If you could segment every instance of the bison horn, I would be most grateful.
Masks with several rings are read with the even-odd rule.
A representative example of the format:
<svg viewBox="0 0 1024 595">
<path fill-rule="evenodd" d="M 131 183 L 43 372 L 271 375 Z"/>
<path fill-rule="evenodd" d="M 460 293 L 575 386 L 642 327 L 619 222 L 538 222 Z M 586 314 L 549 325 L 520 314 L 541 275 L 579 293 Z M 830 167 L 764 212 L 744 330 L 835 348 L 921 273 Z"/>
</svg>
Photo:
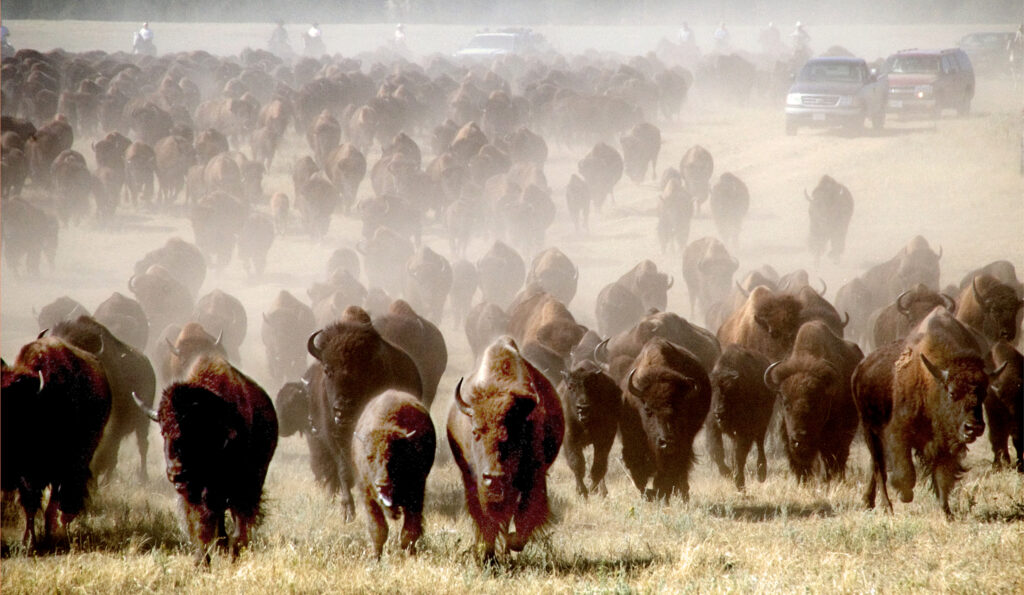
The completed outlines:
<svg viewBox="0 0 1024 595">
<path fill-rule="evenodd" d="M 45 382 L 43 374 L 41 370 L 37 371 L 37 372 L 39 380 L 39 387 L 37 391 L 37 394 L 42 392 L 43 389 L 45 385 Z"/>
<path fill-rule="evenodd" d="M 972 288 L 974 296 L 976 300 L 983 310 L 987 310 L 988 309 L 986 301 L 982 296 L 976 284 L 977 276 L 972 281 Z"/>
<path fill-rule="evenodd" d="M 750 293 L 743 288 L 737 280 L 735 283 L 736 287 L 740 293 L 745 297 L 743 298 L 749 298 Z"/>
<path fill-rule="evenodd" d="M 99 356 L 103 354 L 105 349 L 105 342 L 104 344 L 102 333 L 99 337 L 100 345 L 98 350 L 95 355 Z"/>
<path fill-rule="evenodd" d="M 937 260 L 942 258 L 943 252 L 942 246 L 940 244 L 939 249 L 937 256 Z"/>
<path fill-rule="evenodd" d="M 912 290 L 906 290 L 899 295 L 896 301 L 896 307 L 899 313 L 904 316 L 909 318 L 910 313 L 908 307 L 902 305 L 902 299 Z"/>
<path fill-rule="evenodd" d="M 133 293 L 137 293 L 134 287 L 135 282 L 135 278 L 138 276 L 134 274 L 129 278 L 128 285 L 129 290 Z"/>
<path fill-rule="evenodd" d="M 638 397 L 642 397 L 642 391 L 634 384 L 633 379 L 637 368 L 633 368 L 629 373 L 627 380 L 627 387 L 630 393 Z"/>
<path fill-rule="evenodd" d="M 219 333 L 215 342 L 215 346 L 221 346 L 223 335 L 223 328 Z"/>
<path fill-rule="evenodd" d="M 845 329 L 848 325 L 850 321 L 850 316 L 848 312 L 844 311 L 845 319 L 840 326 Z"/>
<path fill-rule="evenodd" d="M 417 430 L 413 430 L 404 433 L 404 438 L 408 440 L 413 438 L 417 433 Z"/>
<path fill-rule="evenodd" d="M 805 188 L 804 191 L 805 199 L 809 202 L 813 202 L 813 200 Z"/>
<path fill-rule="evenodd" d="M 141 401 L 136 392 L 132 390 L 132 397 L 137 407 L 148 417 L 153 421 L 159 421 L 158 411 Z"/>
<path fill-rule="evenodd" d="M 177 347 L 167 338 L 165 336 L 165 341 L 170 349 L 171 353 L 177 357 L 181 357 L 181 354 Z"/>
<path fill-rule="evenodd" d="M 300 378 L 300 381 L 308 391 L 311 385 L 311 381 L 308 379 L 304 377 Z"/>
<path fill-rule="evenodd" d="M 933 377 L 944 385 L 948 384 L 949 374 L 948 370 L 942 370 L 938 368 L 922 353 L 920 357 L 926 368 Z"/>
<path fill-rule="evenodd" d="M 767 387 L 774 392 L 778 390 L 778 384 L 774 381 L 773 371 L 781 362 L 781 360 L 769 365 L 766 369 L 763 376 L 763 381 L 766 387 Z"/>
<path fill-rule="evenodd" d="M 943 300 L 946 305 L 946 309 L 951 313 L 955 313 L 956 309 L 956 303 L 954 299 L 948 295 L 943 293 L 939 295 Z"/>
<path fill-rule="evenodd" d="M 37 340 L 41 339 L 48 333 L 50 329 L 46 328 L 39 332 L 37 336 Z"/>
<path fill-rule="evenodd" d="M 607 360 L 607 351 L 608 343 L 610 339 L 604 339 L 599 343 L 595 346 L 593 354 L 594 360 L 598 363 L 604 364 L 608 363 Z"/>
<path fill-rule="evenodd" d="M 574 266 L 573 281 L 578 281 L 579 277 L 579 270 L 578 266 Z"/>
<path fill-rule="evenodd" d="M 1000 366 L 991 372 L 988 373 L 988 377 L 992 380 L 996 379 L 1003 371 L 1007 366 L 1009 362 L 1005 361 Z"/>
<path fill-rule="evenodd" d="M 666 289 L 670 289 L 673 287 L 674 283 L 674 277 L 670 275 L 668 278 L 669 280 Z"/>
<path fill-rule="evenodd" d="M 456 387 L 454 396 L 455 402 L 460 412 L 467 416 L 472 417 L 472 409 L 463 399 L 461 395 L 461 388 L 464 378 L 465 377 L 461 377 Z"/>
<path fill-rule="evenodd" d="M 823 278 L 818 278 L 821 282 L 822 286 L 822 290 L 819 292 L 819 296 L 824 297 L 827 291 L 827 285 Z"/>
<path fill-rule="evenodd" d="M 316 343 L 316 340 L 322 331 L 322 330 L 318 330 L 311 334 L 307 341 L 307 350 L 316 360 L 322 361 L 321 358 L 322 353 L 321 350 Z"/>
</svg>

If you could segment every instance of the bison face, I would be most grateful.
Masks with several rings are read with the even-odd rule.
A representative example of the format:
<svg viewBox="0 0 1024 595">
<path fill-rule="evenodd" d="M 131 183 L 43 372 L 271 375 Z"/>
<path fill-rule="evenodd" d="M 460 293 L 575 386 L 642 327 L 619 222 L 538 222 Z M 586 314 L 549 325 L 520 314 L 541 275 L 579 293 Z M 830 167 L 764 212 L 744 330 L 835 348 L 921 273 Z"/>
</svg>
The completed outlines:
<svg viewBox="0 0 1024 595">
<path fill-rule="evenodd" d="M 978 292 L 977 284 L 973 288 L 975 298 L 981 307 L 983 313 L 982 332 L 987 336 L 995 340 L 1004 339 L 1009 342 L 1015 341 L 1018 326 L 1017 319 L 1018 312 L 1024 305 L 1024 300 L 1018 299 L 1014 290 L 1007 285 L 999 284 L 987 291 L 984 297 Z"/>
<path fill-rule="evenodd" d="M 756 308 L 754 316 L 755 321 L 772 339 L 781 345 L 788 351 L 793 344 L 800 324 L 799 317 L 801 307 L 798 301 L 792 296 L 787 295 L 770 300 Z"/>
<path fill-rule="evenodd" d="M 308 431 L 310 427 L 310 410 L 309 403 L 310 397 L 308 387 L 305 382 L 288 382 L 282 386 L 275 400 L 275 408 L 278 414 L 279 422 L 279 435 L 283 437 L 289 436 L 297 432 L 302 433 Z"/>
<path fill-rule="evenodd" d="M 571 372 L 563 374 L 564 383 L 561 391 L 569 414 L 574 416 L 585 427 L 593 414 L 592 405 L 588 396 L 588 380 L 595 377 L 599 372 L 583 370 L 575 370 Z"/>
<path fill-rule="evenodd" d="M 781 397 L 787 451 L 795 469 L 804 469 L 809 472 L 821 439 L 821 430 L 830 413 L 831 404 L 839 397 L 835 394 L 842 383 L 841 375 L 828 363 L 818 361 L 804 367 L 781 380 L 778 386 L 778 391 Z"/>
<path fill-rule="evenodd" d="M 981 359 L 965 359 L 955 360 L 949 367 L 941 368 L 934 364 L 922 353 L 920 357 L 929 374 L 934 378 L 940 388 L 936 414 L 934 418 L 938 421 L 945 438 L 952 443 L 969 444 L 979 437 L 985 430 L 982 411 L 984 399 L 989 389 L 989 376 L 984 372 Z M 996 378 L 1002 371 L 1002 367 L 990 375 Z"/>
<path fill-rule="evenodd" d="M 639 412 L 642 424 L 652 450 L 660 461 L 680 454 L 689 445 L 685 443 L 682 426 L 686 416 L 683 406 L 688 395 L 698 390 L 697 384 L 691 379 L 669 370 L 661 370 L 639 374 L 635 368 L 627 378 L 627 389 L 640 403 Z"/>
</svg>

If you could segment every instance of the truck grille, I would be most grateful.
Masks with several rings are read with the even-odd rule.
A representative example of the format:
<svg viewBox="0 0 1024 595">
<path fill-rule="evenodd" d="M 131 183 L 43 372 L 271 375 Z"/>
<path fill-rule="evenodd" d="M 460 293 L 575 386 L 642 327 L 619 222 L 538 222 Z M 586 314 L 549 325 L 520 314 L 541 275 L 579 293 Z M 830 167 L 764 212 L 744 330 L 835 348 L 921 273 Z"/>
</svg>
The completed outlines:
<svg viewBox="0 0 1024 595">
<path fill-rule="evenodd" d="M 915 91 L 915 87 L 891 87 L 889 92 L 890 96 L 897 97 L 910 97 L 914 95 Z"/>
<path fill-rule="evenodd" d="M 802 95 L 801 99 L 802 105 L 806 106 L 823 107 L 833 107 L 837 105 L 839 101 L 839 97 L 834 95 Z"/>
</svg>

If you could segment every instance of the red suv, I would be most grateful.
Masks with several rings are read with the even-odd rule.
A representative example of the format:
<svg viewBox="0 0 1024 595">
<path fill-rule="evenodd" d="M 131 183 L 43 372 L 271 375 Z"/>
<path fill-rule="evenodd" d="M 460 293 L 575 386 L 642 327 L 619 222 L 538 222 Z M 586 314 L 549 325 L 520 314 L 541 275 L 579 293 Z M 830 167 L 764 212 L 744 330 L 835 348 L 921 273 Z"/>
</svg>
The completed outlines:
<svg viewBox="0 0 1024 595">
<path fill-rule="evenodd" d="M 889 111 L 924 111 L 937 118 L 944 109 L 955 109 L 960 116 L 968 115 L 975 90 L 975 78 L 972 65 L 966 53 L 960 49 L 926 50 L 911 49 L 898 52 L 887 59 L 885 69 L 888 75 L 889 90 L 887 107 Z"/>
</svg>

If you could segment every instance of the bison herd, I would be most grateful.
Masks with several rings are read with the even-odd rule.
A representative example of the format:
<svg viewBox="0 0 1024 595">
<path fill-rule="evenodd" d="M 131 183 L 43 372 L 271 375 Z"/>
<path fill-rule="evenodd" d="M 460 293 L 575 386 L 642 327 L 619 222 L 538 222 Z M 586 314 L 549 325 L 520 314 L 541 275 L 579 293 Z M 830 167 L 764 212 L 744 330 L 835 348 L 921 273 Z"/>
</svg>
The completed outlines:
<svg viewBox="0 0 1024 595">
<path fill-rule="evenodd" d="M 958 286 L 940 287 L 941 252 L 918 235 L 890 259 L 849 280 L 830 301 L 802 269 L 781 275 L 769 265 L 741 272 L 735 253 L 752 200 L 750 188 L 733 172 L 718 173 L 711 152 L 698 144 L 658 173 L 662 132 L 652 121 L 671 126 L 695 80 L 689 71 L 649 55 L 624 62 L 590 57 L 502 57 L 490 63 L 459 63 L 437 56 L 418 64 L 388 56 L 302 58 L 292 64 L 259 49 L 222 59 L 200 51 L 158 57 L 22 50 L 2 63 L 3 244 L 9 276 L 38 277 L 42 260 L 55 267 L 65 230 L 85 224 L 104 234 L 126 213 L 183 218 L 192 227 L 193 242 L 176 237 L 143 255 L 107 300 L 92 312 L 69 296 L 38 307 L 39 336 L 3 366 L 2 488 L 21 497 L 29 549 L 61 536 L 99 481 L 110 480 L 122 440 L 134 433 L 145 483 L 150 420 L 163 436 L 166 474 L 183 503 L 185 526 L 202 563 L 216 547 L 238 555 L 262 514 L 264 480 L 280 436 L 303 435 L 314 478 L 339 500 L 347 522 L 363 507 L 375 553 L 380 557 L 388 535 L 387 518 L 404 517 L 399 546 L 413 553 L 424 528 L 425 485 L 437 452 L 435 399 L 448 406 L 445 430 L 483 558 L 521 549 L 551 519 L 546 478 L 561 451 L 582 497 L 607 493 L 605 478 L 617 436 L 626 472 L 641 495 L 651 500 L 687 499 L 702 431 L 708 459 L 743 491 L 750 449 L 756 448 L 756 479 L 766 480 L 768 455 L 781 454 L 797 482 L 843 479 L 854 440 L 861 433 L 873 463 L 864 503 L 892 510 L 887 484 L 907 503 L 920 473 L 930 476 L 945 514 L 968 446 L 988 429 L 995 464 L 1022 471 L 1022 357 L 1019 348 L 1023 288 L 1011 263 L 999 260 L 969 273 Z M 676 276 L 644 257 L 598 291 L 590 329 L 570 309 L 581 285 L 581 270 L 548 236 L 556 217 L 585 234 L 593 214 L 614 201 L 623 173 L 635 184 L 652 184 L 653 230 L 664 252 L 680 260 L 690 319 L 667 309 Z M 324 276 L 305 291 L 281 289 L 260 310 L 265 360 L 243 362 L 281 387 L 275 400 L 241 368 L 249 327 L 245 304 L 226 291 L 201 289 L 237 258 L 254 284 L 264 283 L 269 249 L 289 233 L 321 245 L 341 218 L 359 220 L 362 229 L 329 257 Z M 809 257 L 841 259 L 855 204 L 849 188 L 826 174 L 807 196 Z M 475 363 L 451 394 L 437 394 L 456 335 L 441 328 L 462 330 Z M 266 193 L 264 176 L 288 157 L 282 147 L 309 146 L 284 169 L 291 182 Z M 573 155 L 574 172 L 553 185 L 544 167 L 555 150 Z M 691 222 L 705 211 L 718 235 L 690 240 Z M 36 537 L 34 521 L 48 487 L 44 541 Z M 588 482 L 585 448 L 593 446 Z M 705 84 L 718 80 L 709 62 Z"/>
</svg>

